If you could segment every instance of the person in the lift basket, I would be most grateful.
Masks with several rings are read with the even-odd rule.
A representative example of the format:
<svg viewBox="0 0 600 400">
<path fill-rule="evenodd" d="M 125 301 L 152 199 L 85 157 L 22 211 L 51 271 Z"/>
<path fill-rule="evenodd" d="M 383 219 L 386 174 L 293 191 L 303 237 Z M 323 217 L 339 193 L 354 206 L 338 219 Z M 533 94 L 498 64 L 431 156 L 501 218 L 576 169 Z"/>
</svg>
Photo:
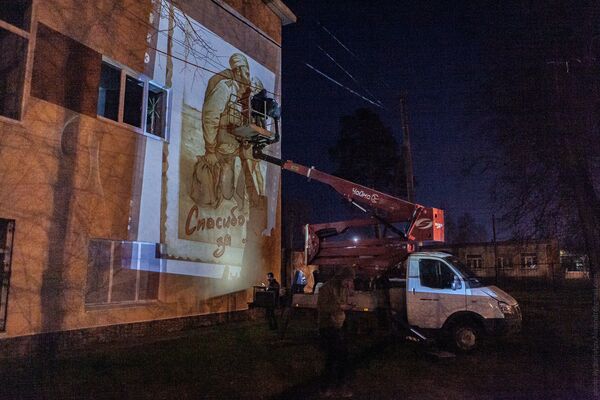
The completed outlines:
<svg viewBox="0 0 600 400">
<path fill-rule="evenodd" d="M 253 96 L 251 100 L 252 116 L 254 119 L 256 124 L 262 127 L 262 128 L 266 128 L 266 117 L 270 117 L 278 121 L 281 115 L 281 110 L 279 105 L 273 98 L 267 97 L 267 93 L 266 89 L 261 89 L 257 94 Z"/>
</svg>

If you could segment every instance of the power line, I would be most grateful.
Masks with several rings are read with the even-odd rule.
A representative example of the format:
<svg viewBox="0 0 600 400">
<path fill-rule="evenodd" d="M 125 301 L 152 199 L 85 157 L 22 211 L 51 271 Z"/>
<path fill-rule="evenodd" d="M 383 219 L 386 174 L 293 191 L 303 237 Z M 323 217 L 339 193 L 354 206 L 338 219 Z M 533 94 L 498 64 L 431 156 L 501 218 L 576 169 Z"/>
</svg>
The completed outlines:
<svg viewBox="0 0 600 400">
<path fill-rule="evenodd" d="M 320 75 L 324 77 L 335 84 L 343 88 L 349 92 L 353 94 L 379 108 L 384 109 L 384 107 L 371 100 L 359 93 L 349 88 L 336 80 L 332 78 L 313 66 L 307 63 L 304 63 L 305 65 Z"/>
<path fill-rule="evenodd" d="M 355 77 L 336 61 L 329 53 L 324 50 L 321 46 L 317 45 L 317 48 L 327 57 L 340 69 L 349 77 L 359 86 L 370 96 L 375 99 L 376 102 L 382 106 L 381 101 L 366 88 L 362 86 Z"/>
<path fill-rule="evenodd" d="M 347 52 L 351 55 L 365 67 L 368 67 L 361 58 L 352 51 L 343 43 L 336 36 L 317 20 L 314 22 L 329 35 L 331 36 L 333 40 L 337 43 Z M 380 81 L 385 87 L 390 88 L 390 86 L 384 81 Z"/>
</svg>

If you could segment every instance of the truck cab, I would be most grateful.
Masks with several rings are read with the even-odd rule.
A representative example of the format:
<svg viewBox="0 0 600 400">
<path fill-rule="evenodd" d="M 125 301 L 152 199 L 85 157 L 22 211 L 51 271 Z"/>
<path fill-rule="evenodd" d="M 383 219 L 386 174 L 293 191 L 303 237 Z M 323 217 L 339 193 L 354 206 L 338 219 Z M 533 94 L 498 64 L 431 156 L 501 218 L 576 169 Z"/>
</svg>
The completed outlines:
<svg viewBox="0 0 600 400">
<path fill-rule="evenodd" d="M 424 330 L 442 330 L 450 335 L 453 343 L 459 350 L 468 351 L 474 349 L 483 334 L 499 335 L 512 333 L 521 329 L 521 313 L 517 301 L 508 294 L 497 287 L 483 285 L 468 268 L 456 257 L 448 253 L 434 252 L 417 252 L 409 255 L 404 263 L 390 278 L 389 300 L 392 312 L 405 316 L 408 325 Z M 402 277 L 402 272 L 406 272 L 405 278 Z"/>
</svg>

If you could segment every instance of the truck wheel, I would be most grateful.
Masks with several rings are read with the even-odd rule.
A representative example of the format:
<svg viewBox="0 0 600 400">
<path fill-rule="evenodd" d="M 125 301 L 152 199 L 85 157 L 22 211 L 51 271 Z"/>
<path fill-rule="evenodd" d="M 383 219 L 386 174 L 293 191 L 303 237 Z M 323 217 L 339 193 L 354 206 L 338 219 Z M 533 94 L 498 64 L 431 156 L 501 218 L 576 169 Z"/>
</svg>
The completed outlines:
<svg viewBox="0 0 600 400">
<path fill-rule="evenodd" d="M 453 325 L 451 332 L 453 345 L 458 351 L 465 352 L 470 352 L 476 349 L 481 339 L 481 331 L 473 322 L 458 322 Z"/>
</svg>

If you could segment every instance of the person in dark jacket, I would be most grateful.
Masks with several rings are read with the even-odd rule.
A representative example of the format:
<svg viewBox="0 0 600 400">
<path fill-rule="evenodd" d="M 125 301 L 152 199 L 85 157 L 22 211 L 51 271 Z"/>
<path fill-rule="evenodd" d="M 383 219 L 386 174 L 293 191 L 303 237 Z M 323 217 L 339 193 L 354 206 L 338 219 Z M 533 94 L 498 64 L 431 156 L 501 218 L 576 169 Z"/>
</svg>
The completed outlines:
<svg viewBox="0 0 600 400">
<path fill-rule="evenodd" d="M 277 330 L 278 326 L 275 314 L 275 309 L 278 305 L 279 299 L 279 293 L 280 285 L 274 276 L 273 272 L 268 272 L 267 277 L 268 283 L 266 291 L 272 293 L 273 298 L 273 302 L 267 306 L 266 311 L 266 317 L 268 321 L 269 327 L 272 330 Z"/>
<path fill-rule="evenodd" d="M 354 307 L 349 301 L 352 292 L 352 288 L 355 275 L 353 268 L 347 267 L 336 273 L 334 277 L 323 284 L 319 291 L 317 303 L 319 332 L 321 346 L 325 354 L 325 365 L 321 390 L 322 394 L 327 397 L 351 397 L 352 393 L 346 385 L 346 381 L 349 369 L 348 348 L 343 328 L 346 317 L 346 312 Z"/>
<path fill-rule="evenodd" d="M 257 94 L 253 96 L 251 100 L 252 116 L 257 124 L 263 128 L 266 128 L 266 118 L 270 117 L 277 121 L 281 116 L 281 109 L 277 102 L 272 98 L 268 97 L 266 89 L 262 89 Z"/>
</svg>

